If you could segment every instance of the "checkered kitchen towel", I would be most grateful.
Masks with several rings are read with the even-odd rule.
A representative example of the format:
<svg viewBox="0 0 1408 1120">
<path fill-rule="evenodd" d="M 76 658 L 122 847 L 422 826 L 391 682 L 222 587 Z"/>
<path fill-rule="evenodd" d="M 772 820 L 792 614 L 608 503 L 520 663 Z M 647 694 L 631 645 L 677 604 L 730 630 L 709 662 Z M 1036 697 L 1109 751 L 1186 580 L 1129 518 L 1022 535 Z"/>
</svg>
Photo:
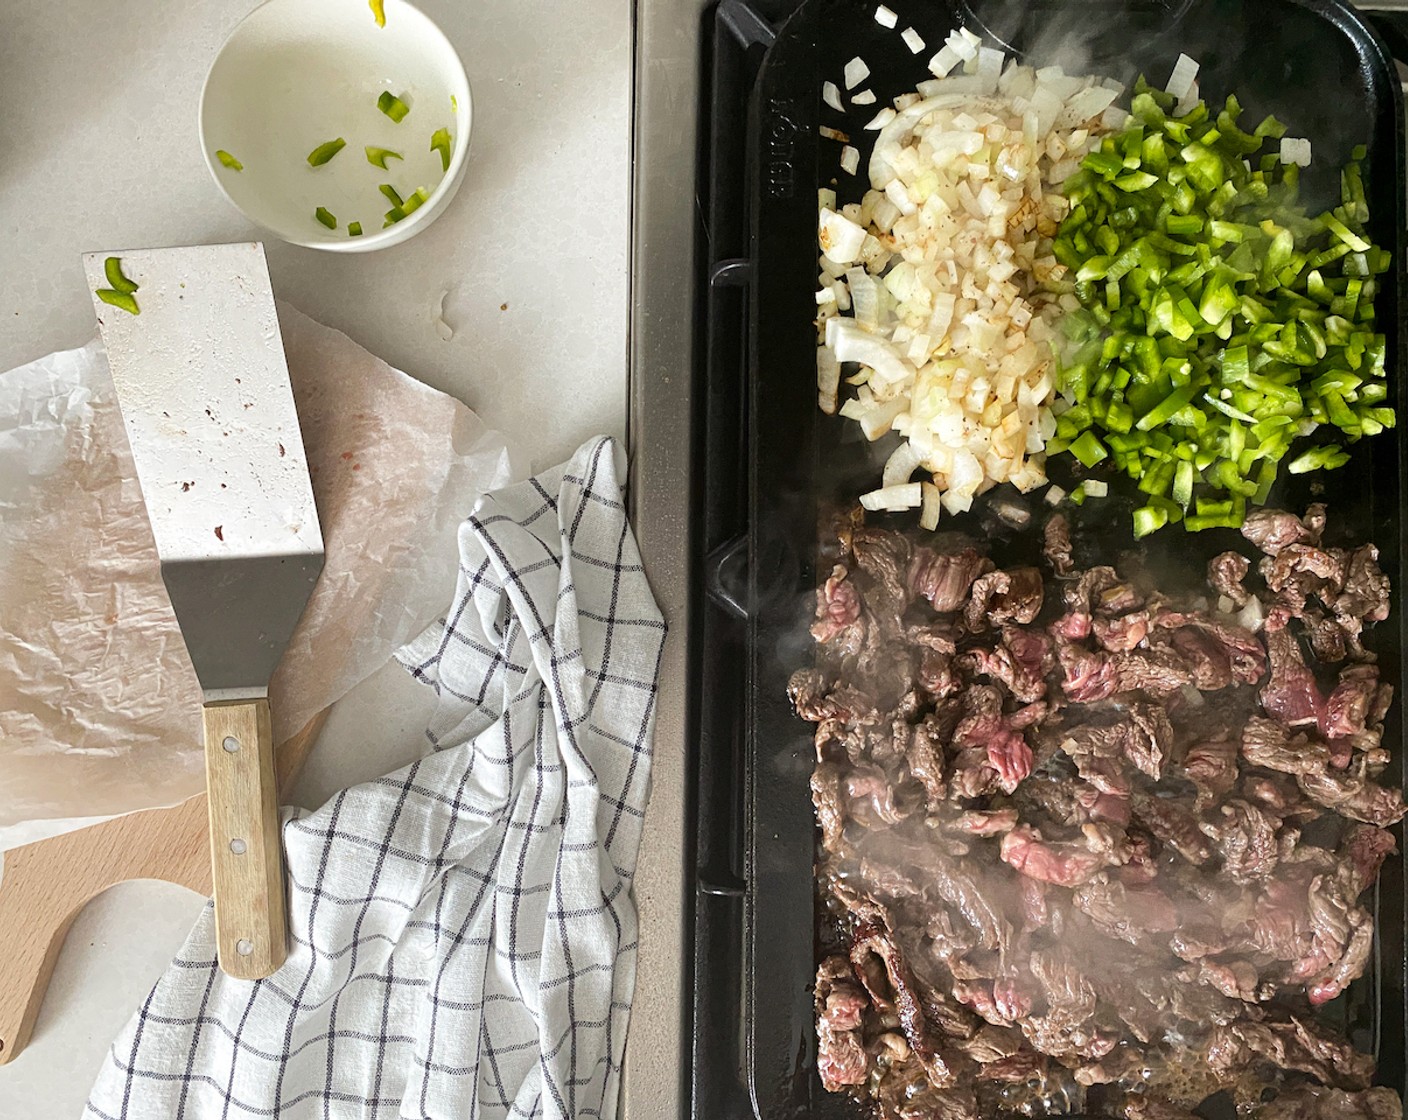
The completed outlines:
<svg viewBox="0 0 1408 1120">
<path fill-rule="evenodd" d="M 665 628 L 648 587 L 615 477 L 612 441 L 591 441 L 566 466 L 484 498 L 460 531 L 461 573 L 450 613 L 399 654 L 404 664 L 440 695 L 429 757 L 396 774 L 346 790 L 316 812 L 286 818 L 283 832 L 291 884 L 292 955 L 274 977 L 253 983 L 230 979 L 216 968 L 211 908 L 113 1047 L 84 1114 L 90 1120 L 251 1120 L 255 1117 L 459 1120 L 501 1117 L 612 1118 L 634 980 L 637 926 L 630 890 L 647 793 L 657 671 Z"/>
</svg>

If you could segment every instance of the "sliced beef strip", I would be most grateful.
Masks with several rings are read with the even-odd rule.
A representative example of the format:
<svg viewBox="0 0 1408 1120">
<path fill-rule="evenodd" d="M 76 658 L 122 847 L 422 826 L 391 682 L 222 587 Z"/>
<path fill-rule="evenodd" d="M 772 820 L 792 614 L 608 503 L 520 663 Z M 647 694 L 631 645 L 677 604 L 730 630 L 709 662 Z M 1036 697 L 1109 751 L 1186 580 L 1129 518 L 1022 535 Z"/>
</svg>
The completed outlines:
<svg viewBox="0 0 1408 1120">
<path fill-rule="evenodd" d="M 1038 568 L 1024 567 L 996 571 L 980 576 L 972 585 L 971 596 L 964 613 L 965 624 L 970 633 L 977 633 L 989 627 L 995 628 L 1005 623 L 1030 624 L 1041 611 L 1044 600 L 1044 587 L 1042 574 Z"/>
<path fill-rule="evenodd" d="M 910 775 L 922 785 L 929 813 L 937 812 L 945 803 L 948 791 L 946 773 L 944 746 L 948 736 L 939 720 L 931 712 L 918 724 L 911 728 L 909 745 L 906 754 Z"/>
<path fill-rule="evenodd" d="M 1233 551 L 1227 551 L 1213 558 L 1208 565 L 1207 580 L 1210 586 L 1221 595 L 1225 596 L 1238 608 L 1245 607 L 1252 597 L 1243 584 L 1250 569 L 1250 562 L 1245 556 Z"/>
<path fill-rule="evenodd" d="M 1320 711 L 1318 721 L 1320 733 L 1327 739 L 1345 738 L 1365 730 L 1374 713 L 1380 710 L 1379 697 L 1380 686 L 1378 668 L 1371 664 L 1349 666 L 1341 671 L 1338 682 L 1326 698 Z M 1388 689 L 1391 700 L 1391 686 L 1384 685 Z M 1383 711 L 1387 709 L 1387 704 L 1382 704 Z"/>
<path fill-rule="evenodd" d="M 864 1047 L 861 1029 L 862 1017 L 871 1004 L 868 997 L 857 981 L 850 962 L 846 957 L 832 956 L 823 961 L 818 970 L 814 994 L 818 1037 L 818 1072 L 826 1089 L 835 1092 L 846 1086 L 864 1084 L 870 1074 L 871 1060 Z"/>
<path fill-rule="evenodd" d="M 1216 739 L 1197 743 L 1187 748 L 1182 760 L 1182 774 L 1197 787 L 1194 811 L 1200 813 L 1218 802 L 1232 790 L 1238 779 L 1239 771 L 1237 763 L 1239 744 L 1232 739 Z"/>
<path fill-rule="evenodd" d="M 1241 884 L 1256 882 L 1266 879 L 1274 869 L 1279 857 L 1277 834 L 1279 820 L 1259 807 L 1241 799 L 1230 799 L 1199 824 L 1202 831 L 1213 842 L 1222 861 L 1222 871 L 1234 882 Z"/>
<path fill-rule="evenodd" d="M 1287 629 L 1266 634 L 1266 639 L 1271 672 L 1259 695 L 1262 706 L 1269 715 L 1287 726 L 1294 727 L 1318 723 L 1324 702 L 1313 675 L 1305 664 L 1298 641 Z"/>
<path fill-rule="evenodd" d="M 1327 1085 L 1348 1090 L 1361 1090 L 1368 1087 L 1374 1068 L 1373 1059 L 1342 1040 L 1335 1038 L 1310 1020 L 1292 1016 L 1285 1022 L 1239 1022 L 1214 1028 L 1208 1056 L 1209 1065 L 1215 1071 L 1235 1077 L 1240 1068 L 1259 1058 L 1282 1070 L 1299 1070 Z"/>
<path fill-rule="evenodd" d="M 1339 624 L 1352 635 L 1359 635 L 1365 623 L 1374 623 L 1387 619 L 1390 609 L 1390 582 L 1377 564 L 1378 550 L 1373 544 L 1367 544 L 1353 550 L 1346 563 L 1346 574 L 1342 592 L 1331 605 Z"/>
<path fill-rule="evenodd" d="M 1295 775 L 1320 770 L 1329 764 L 1330 752 L 1324 744 L 1311 740 L 1304 734 L 1291 734 L 1286 727 L 1272 719 L 1261 717 L 1250 718 L 1242 731 L 1241 755 L 1249 763 L 1269 770 Z"/>
<path fill-rule="evenodd" d="M 846 818 L 845 806 L 841 790 L 843 768 L 833 763 L 823 762 L 816 766 L 810 782 L 813 801 L 824 848 L 829 851 L 836 851 L 841 844 Z"/>
<path fill-rule="evenodd" d="M 1403 1103 L 1392 1089 L 1380 1086 L 1353 1092 L 1306 1083 L 1282 1087 L 1274 1099 L 1256 1112 L 1256 1120 L 1403 1120 Z"/>
<path fill-rule="evenodd" d="M 940 1039 L 935 1037 L 925 1016 L 916 981 L 901 951 L 888 930 L 874 925 L 866 925 L 857 930 L 851 946 L 851 961 L 873 999 L 886 1001 L 894 1008 L 908 1044 L 925 1071 L 931 1084 L 938 1089 L 956 1084 L 958 1074 L 940 1053 Z M 876 969 L 873 964 L 878 960 L 882 968 Z"/>
<path fill-rule="evenodd" d="M 1303 792 L 1313 801 L 1351 819 L 1382 827 L 1397 823 L 1408 811 L 1401 791 L 1381 786 L 1364 777 L 1320 768 L 1302 770 L 1296 777 Z"/>
<path fill-rule="evenodd" d="M 838 563 L 818 593 L 815 620 L 811 628 L 812 637 L 820 644 L 834 644 L 834 652 L 841 656 L 853 656 L 859 652 L 864 637 L 865 625 L 861 615 L 861 601 L 859 591 L 851 581 L 847 569 Z"/>
<path fill-rule="evenodd" d="M 852 552 L 856 569 L 872 581 L 873 589 L 866 599 L 867 605 L 874 614 L 897 618 L 903 614 L 913 596 L 913 590 L 907 579 L 912 550 L 909 540 L 901 534 L 870 529 L 862 527 L 852 533 Z"/>
<path fill-rule="evenodd" d="M 1276 557 L 1286 546 L 1300 544 L 1315 546 L 1319 544 L 1324 525 L 1324 505 L 1311 505 L 1304 520 L 1291 513 L 1263 508 L 1248 513 L 1241 530 L 1243 536 L 1263 552 Z"/>
<path fill-rule="evenodd" d="M 1057 576 L 1067 576 L 1074 570 L 1074 564 L 1069 522 L 1064 514 L 1057 513 L 1048 518 L 1043 530 L 1043 555 Z"/>
<path fill-rule="evenodd" d="M 1003 836 L 1000 849 L 1001 859 L 1025 876 L 1055 885 L 1071 887 L 1087 881 L 1103 868 L 1120 865 L 1127 857 L 1127 852 L 1110 833 L 1107 826 L 1092 824 L 1084 827 L 1081 841 L 1045 841 L 1037 830 L 1027 825 L 1021 825 Z"/>
<path fill-rule="evenodd" d="M 1132 817 L 1165 846 L 1173 849 L 1191 863 L 1200 866 L 1211 858 L 1211 848 L 1201 831 L 1191 800 L 1160 796 L 1137 791 L 1131 799 Z"/>
<path fill-rule="evenodd" d="M 1176 907 L 1166 894 L 1153 887 L 1131 888 L 1103 873 L 1076 888 L 1072 896 L 1075 906 L 1090 918 L 1093 924 L 1105 934 L 1138 945 L 1147 944 L 1147 934 L 1168 933 L 1177 928 L 1179 923 Z"/>
<path fill-rule="evenodd" d="M 958 610 L 968 601 L 973 583 L 977 578 L 993 569 L 992 561 L 970 546 L 955 552 L 941 552 L 925 547 L 914 548 L 907 576 L 907 585 L 915 594 L 928 600 L 937 613 L 946 613 Z"/>
</svg>

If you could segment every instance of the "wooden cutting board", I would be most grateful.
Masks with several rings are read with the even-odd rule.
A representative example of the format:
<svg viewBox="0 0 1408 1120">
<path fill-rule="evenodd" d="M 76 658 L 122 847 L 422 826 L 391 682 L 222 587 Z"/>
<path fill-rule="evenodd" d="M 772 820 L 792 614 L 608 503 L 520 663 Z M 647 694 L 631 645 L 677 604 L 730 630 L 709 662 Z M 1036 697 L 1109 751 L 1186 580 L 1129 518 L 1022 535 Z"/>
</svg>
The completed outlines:
<svg viewBox="0 0 1408 1120">
<path fill-rule="evenodd" d="M 71 924 L 87 903 L 111 886 L 127 880 L 155 879 L 178 883 L 208 898 L 212 891 L 207 798 L 203 792 L 174 807 L 132 813 L 88 827 L 6 851 L 0 879 L 0 1065 L 13 1060 L 28 1043 L 51 976 Z M 277 750 L 278 787 L 286 788 L 298 774 L 326 718 L 326 709 Z"/>
</svg>

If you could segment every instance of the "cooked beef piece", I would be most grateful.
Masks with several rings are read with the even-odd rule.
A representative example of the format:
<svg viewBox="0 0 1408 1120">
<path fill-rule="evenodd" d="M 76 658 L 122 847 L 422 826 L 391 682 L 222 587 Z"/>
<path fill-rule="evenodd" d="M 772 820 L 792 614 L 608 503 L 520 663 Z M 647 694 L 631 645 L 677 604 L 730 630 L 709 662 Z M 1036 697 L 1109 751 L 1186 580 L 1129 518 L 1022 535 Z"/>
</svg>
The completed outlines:
<svg viewBox="0 0 1408 1120">
<path fill-rule="evenodd" d="M 1397 1094 L 1391 1089 L 1379 1086 L 1356 1092 L 1319 1086 L 1312 1083 L 1303 1083 L 1281 1088 L 1276 1098 L 1256 1112 L 1256 1120 L 1403 1120 L 1403 1105 Z"/>
<path fill-rule="evenodd" d="M 842 768 L 834 763 L 819 763 L 813 773 L 811 780 L 811 790 L 817 818 L 822 835 L 822 845 L 829 851 L 835 851 L 841 843 L 846 816 L 841 793 Z"/>
<path fill-rule="evenodd" d="M 1372 543 L 1355 549 L 1349 556 L 1343 590 L 1331 606 L 1340 625 L 1352 635 L 1359 635 L 1364 623 L 1373 623 L 1385 620 L 1389 614 L 1390 583 L 1387 577 L 1377 565 L 1378 550 Z"/>
<path fill-rule="evenodd" d="M 1303 734 L 1291 735 L 1282 724 L 1268 718 L 1252 717 L 1242 730 L 1241 751 L 1243 758 L 1253 765 L 1278 772 L 1296 775 L 1321 769 L 1329 763 L 1329 750 L 1324 744 L 1310 740 Z"/>
<path fill-rule="evenodd" d="M 1297 544 L 1318 545 L 1324 525 L 1323 506 L 1311 505 L 1304 520 L 1290 513 L 1267 509 L 1252 510 L 1247 516 L 1241 530 L 1243 536 L 1266 554 L 1276 556 L 1287 546 Z"/>
<path fill-rule="evenodd" d="M 1319 716 L 1320 733 L 1327 739 L 1344 738 L 1363 731 L 1373 712 L 1378 710 L 1379 677 L 1377 665 L 1351 665 L 1340 673 L 1339 682 L 1326 698 Z"/>
<path fill-rule="evenodd" d="M 907 815 L 905 808 L 897 804 L 896 792 L 888 775 L 876 765 L 860 765 L 852 768 L 845 776 L 843 784 L 847 804 L 846 815 L 871 830 L 896 825 Z"/>
<path fill-rule="evenodd" d="M 1068 583 L 1063 588 L 1063 599 L 1069 613 L 1098 614 L 1111 618 L 1120 616 L 1143 605 L 1144 600 L 1132 583 L 1122 579 L 1112 567 L 1098 566 L 1080 574 L 1074 583 Z"/>
<path fill-rule="evenodd" d="M 1202 832 L 1212 840 L 1222 860 L 1222 871 L 1235 883 L 1250 883 L 1263 880 L 1271 874 L 1278 860 L 1277 830 L 1279 821 L 1261 808 L 1240 799 L 1233 799 L 1224 803 L 1200 825 Z"/>
<path fill-rule="evenodd" d="M 1139 691 L 1162 696 L 1178 691 L 1192 680 L 1192 673 L 1183 658 L 1166 650 L 1138 649 L 1123 653 L 1090 652 L 1070 643 L 1060 647 L 1058 654 L 1065 677 L 1062 687 L 1070 701 L 1081 703 L 1092 703 L 1120 693 Z"/>
<path fill-rule="evenodd" d="M 925 1016 L 916 981 L 901 951 L 887 929 L 873 925 L 865 925 L 857 930 L 851 946 L 851 960 L 858 975 L 873 999 L 893 1007 L 910 1048 L 924 1069 L 931 1084 L 940 1088 L 955 1084 L 957 1074 L 939 1052 L 939 1040 L 932 1032 Z"/>
<path fill-rule="evenodd" d="M 1408 811 L 1401 791 L 1381 786 L 1365 778 L 1350 774 L 1342 774 L 1323 769 L 1306 769 L 1297 774 L 1298 785 L 1310 799 L 1351 819 L 1383 827 L 1397 823 Z"/>
<path fill-rule="evenodd" d="M 874 590 L 867 598 L 867 605 L 877 615 L 898 617 L 903 614 L 913 596 L 913 591 L 907 581 L 911 551 L 910 541 L 903 535 L 861 527 L 852 533 L 852 551 L 856 568 L 873 582 Z"/>
<path fill-rule="evenodd" d="M 1306 983 L 1306 993 L 1311 1005 L 1317 1006 L 1337 997 L 1354 980 L 1363 974 L 1369 962 L 1373 944 L 1373 923 L 1370 914 L 1361 908 L 1355 907 L 1348 910 L 1349 927 L 1341 950 L 1337 958 L 1332 959 L 1323 972 Z M 1312 904 L 1312 921 L 1318 918 L 1317 908 Z M 1312 900 L 1316 897 L 1312 887 Z"/>
<path fill-rule="evenodd" d="M 965 626 L 972 633 L 1010 622 L 1028 624 L 1035 620 L 1043 605 L 1044 593 L 1042 574 L 1038 569 L 1030 567 L 993 571 L 978 578 L 972 585 L 971 596 L 964 613 Z"/>
<path fill-rule="evenodd" d="M 1282 601 L 1302 604 L 1311 594 L 1320 597 L 1322 602 L 1330 603 L 1343 587 L 1346 576 L 1346 554 L 1336 549 L 1327 550 L 1303 544 L 1291 544 L 1274 556 L 1268 556 L 1259 563 L 1259 570 L 1269 589 L 1275 593 L 1290 592 Z"/>
<path fill-rule="evenodd" d="M 1151 887 L 1131 888 L 1103 873 L 1075 889 L 1072 896 L 1075 906 L 1089 917 L 1094 925 L 1107 935 L 1139 945 L 1146 941 L 1145 934 L 1170 932 L 1178 927 L 1178 916 L 1174 904 L 1163 892 Z"/>
<path fill-rule="evenodd" d="M 1270 677 L 1260 691 L 1260 700 L 1267 713 L 1287 726 L 1295 727 L 1318 722 L 1323 702 L 1313 675 L 1305 665 L 1298 642 L 1287 629 L 1267 634 L 1266 638 L 1271 672 Z"/>
<path fill-rule="evenodd" d="M 930 813 L 935 812 L 945 803 L 947 792 L 944 761 L 944 748 L 948 735 L 932 713 L 911 729 L 910 743 L 906 755 L 910 775 L 921 784 L 924 790 L 926 805 Z"/>
<path fill-rule="evenodd" d="M 1240 553 L 1229 551 L 1216 556 L 1209 562 L 1207 577 L 1209 585 L 1221 595 L 1226 596 L 1238 609 L 1244 606 L 1251 600 L 1251 595 L 1242 584 L 1250 569 L 1250 561 Z"/>
<path fill-rule="evenodd" d="M 1100 792 L 1123 798 L 1131 793 L 1132 779 L 1127 762 L 1127 741 L 1139 733 L 1132 725 L 1119 723 L 1097 724 L 1091 723 L 1063 729 L 1053 729 L 1059 738 L 1058 746 L 1074 763 L 1081 778 Z M 1070 793 L 1074 798 L 1075 788 L 1071 787 Z"/>
<path fill-rule="evenodd" d="M 861 618 L 861 603 L 859 593 L 850 579 L 846 568 L 838 564 L 817 595 L 816 619 L 811 628 L 812 635 L 818 643 L 838 642 L 836 652 L 843 656 L 851 656 L 858 652 L 864 636 L 864 624 Z"/>
<path fill-rule="evenodd" d="M 1046 672 L 1051 661 L 1051 642 L 1039 631 L 1028 631 L 1013 627 L 1003 627 L 1003 641 L 992 649 L 974 648 L 960 655 L 959 666 L 972 676 L 984 677 L 1003 683 L 1016 699 L 1024 704 L 1041 700 L 1047 693 Z"/>
<path fill-rule="evenodd" d="M 1191 863 L 1201 866 L 1211 858 L 1210 847 L 1202 833 L 1191 800 L 1183 800 L 1137 791 L 1131 799 L 1132 817 L 1166 847 L 1170 847 Z"/>
<path fill-rule="evenodd" d="M 987 1120 L 979 1110 L 974 1090 L 966 1086 L 938 1089 L 905 1075 L 888 1074 L 879 1082 L 874 1095 L 885 1116 L 892 1116 L 899 1120 Z"/>
<path fill-rule="evenodd" d="M 966 835 L 983 836 L 995 836 L 1010 831 L 1018 823 L 1018 814 L 1016 809 L 1001 809 L 988 811 L 970 810 L 940 821 L 938 826 L 946 830 Z"/>
<path fill-rule="evenodd" d="M 1310 1020 L 1292 1016 L 1285 1022 L 1239 1022 L 1214 1028 L 1208 1052 L 1208 1064 L 1215 1071 L 1235 1078 L 1239 1070 L 1257 1060 L 1265 1061 L 1280 1069 L 1301 1071 L 1330 1086 L 1352 1090 L 1367 1088 L 1374 1069 L 1373 1058 L 1354 1050 L 1348 1043 L 1334 1038 Z"/>
<path fill-rule="evenodd" d="M 1142 1047 L 1123 1042 L 1108 1054 L 1098 1060 L 1085 1062 L 1074 1070 L 1074 1079 L 1083 1086 L 1106 1085 L 1130 1079 L 1142 1080 L 1142 1072 L 1147 1066 L 1148 1060 Z"/>
<path fill-rule="evenodd" d="M 1238 776 L 1237 759 L 1240 745 L 1231 739 L 1216 739 L 1196 743 L 1188 748 L 1182 759 L 1182 773 L 1197 789 L 1195 811 L 1200 813 L 1219 801 L 1235 786 Z"/>
<path fill-rule="evenodd" d="M 789 697 L 799 718 L 815 723 L 834 715 L 836 710 L 828 697 L 828 680 L 824 673 L 816 669 L 801 669 L 792 674 L 788 686 Z"/>
<path fill-rule="evenodd" d="M 1098 824 L 1086 825 L 1080 842 L 1045 842 L 1038 830 L 1024 824 L 1004 835 L 1000 847 L 1001 859 L 1026 876 L 1048 883 L 1070 887 L 1087 881 L 1103 868 L 1120 864 L 1125 853 L 1111 835 Z"/>
<path fill-rule="evenodd" d="M 1006 1055 L 989 1059 L 978 1072 L 977 1076 L 980 1081 L 1007 1082 L 1025 1082 L 1045 1075 L 1050 1064 L 1045 1055 L 1023 1046 L 1021 1036 L 1017 1035 L 1017 1049 Z"/>
<path fill-rule="evenodd" d="M 826 1089 L 836 1091 L 845 1086 L 863 1084 L 869 1076 L 870 1060 L 864 1048 L 861 1032 L 862 1019 L 870 1000 L 857 982 L 849 960 L 841 956 L 832 956 L 823 961 L 818 970 L 815 988 L 815 1002 L 818 1037 L 818 1071 Z"/>
<path fill-rule="evenodd" d="M 1074 569 L 1074 563 L 1069 524 L 1064 514 L 1056 513 L 1047 520 L 1043 530 L 1043 555 L 1057 576 L 1068 576 Z"/>
<path fill-rule="evenodd" d="M 1392 834 L 1379 827 L 1360 824 L 1350 829 L 1343 842 L 1342 850 L 1353 872 L 1351 897 L 1356 898 L 1374 882 L 1386 857 L 1395 851 L 1396 843 Z"/>
<path fill-rule="evenodd" d="M 1335 664 L 1343 661 L 1357 645 L 1357 638 L 1348 634 L 1335 618 L 1327 616 L 1323 611 L 1313 607 L 1306 607 L 1299 616 L 1304 624 L 1306 637 L 1315 659 L 1324 664 Z"/>
<path fill-rule="evenodd" d="M 1136 610 L 1113 618 L 1099 615 L 1092 618 L 1090 625 L 1098 643 L 1103 649 L 1113 652 L 1126 652 L 1139 646 L 1148 636 L 1150 619 L 1147 611 Z"/>
<path fill-rule="evenodd" d="M 958 610 L 968 601 L 973 583 L 978 577 L 993 569 L 990 559 L 970 547 L 951 553 L 938 552 L 926 547 L 914 549 L 908 572 L 907 585 L 914 593 L 928 600 L 936 612 L 945 613 Z"/>
</svg>

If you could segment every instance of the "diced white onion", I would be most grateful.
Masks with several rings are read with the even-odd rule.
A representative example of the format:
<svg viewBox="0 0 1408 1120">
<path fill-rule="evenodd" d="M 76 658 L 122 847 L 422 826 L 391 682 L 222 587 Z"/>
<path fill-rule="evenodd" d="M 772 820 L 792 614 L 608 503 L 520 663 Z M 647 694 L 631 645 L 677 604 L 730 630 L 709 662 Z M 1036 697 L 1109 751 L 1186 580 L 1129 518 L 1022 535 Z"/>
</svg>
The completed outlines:
<svg viewBox="0 0 1408 1120">
<path fill-rule="evenodd" d="M 1102 498 L 1108 496 L 1108 483 L 1097 479 L 1087 479 L 1082 484 L 1086 496 L 1092 497 Z"/>
<path fill-rule="evenodd" d="M 1201 100 L 1199 83 L 1195 80 L 1191 85 L 1188 91 L 1175 105 L 1175 115 L 1185 115 L 1193 110 Z"/>
<path fill-rule="evenodd" d="M 839 112 L 844 111 L 840 90 L 833 81 L 825 81 L 822 87 L 822 99 L 826 105 Z"/>
<path fill-rule="evenodd" d="M 921 482 L 921 504 L 920 527 L 928 531 L 933 531 L 937 529 L 941 514 L 941 493 L 936 485 L 930 482 Z"/>
<path fill-rule="evenodd" d="M 851 100 L 854 105 L 867 105 L 874 104 L 877 99 L 873 91 L 869 89 L 865 89 L 860 91 L 853 95 Z"/>
<path fill-rule="evenodd" d="M 901 33 L 901 38 L 912 54 L 919 54 L 924 50 L 926 45 L 924 40 L 914 27 L 908 27 Z"/>
<path fill-rule="evenodd" d="M 845 145 L 842 150 L 840 160 L 841 167 L 847 174 L 855 175 L 859 168 L 859 151 L 851 145 Z"/>
<path fill-rule="evenodd" d="M 950 33 L 946 40 L 945 45 L 951 47 L 958 58 L 965 62 L 976 58 L 981 39 L 966 32 L 966 29 L 959 29 Z"/>
<path fill-rule="evenodd" d="M 876 490 L 862 495 L 860 499 L 863 508 L 872 511 L 897 511 L 919 507 L 922 503 L 922 485 L 918 483 L 910 483 Z"/>
<path fill-rule="evenodd" d="M 883 487 L 888 488 L 909 482 L 911 477 L 921 464 L 921 459 L 911 443 L 906 441 L 895 450 L 887 461 L 883 471 L 882 480 Z"/>
<path fill-rule="evenodd" d="M 874 16 L 876 22 L 885 28 L 892 29 L 897 25 L 897 17 L 896 13 L 886 6 L 882 5 L 876 8 Z"/>
<path fill-rule="evenodd" d="M 1057 505 L 1067 496 L 1067 492 L 1063 488 L 1053 483 L 1048 488 L 1044 496 L 1045 502 L 1053 507 Z"/>
<path fill-rule="evenodd" d="M 840 365 L 831 349 L 825 346 L 819 346 L 817 352 L 817 378 L 819 406 L 824 413 L 831 415 L 836 414 L 840 379 Z"/>
<path fill-rule="evenodd" d="M 1286 137 L 1281 140 L 1280 147 L 1280 159 L 1283 164 L 1295 164 L 1302 167 L 1306 167 L 1310 165 L 1312 158 L 1312 145 L 1308 139 Z"/>
<path fill-rule="evenodd" d="M 866 235 L 865 229 L 835 211 L 822 209 L 820 216 L 819 238 L 823 254 L 832 261 L 839 264 L 852 264 L 859 254 Z"/>
<path fill-rule="evenodd" d="M 844 85 L 847 90 L 853 89 L 869 76 L 870 70 L 867 64 L 860 57 L 856 57 L 845 64 L 843 76 Z"/>
<path fill-rule="evenodd" d="M 928 70 L 938 78 L 946 78 L 962 60 L 956 51 L 946 43 L 929 61 Z"/>
<path fill-rule="evenodd" d="M 1044 447 L 1055 436 L 1054 323 L 1079 300 L 1050 287 L 1069 276 L 1052 252 L 1052 237 L 1070 206 L 1057 187 L 1101 141 L 1115 113 L 1116 88 L 1053 66 L 1037 70 L 1021 65 L 962 30 L 951 34 L 929 64 L 936 76 L 882 111 L 865 127 L 877 133 L 868 169 L 869 189 L 862 201 L 837 209 L 833 203 L 821 217 L 821 286 L 833 291 L 816 316 L 828 353 L 818 364 L 818 401 L 859 424 L 865 438 L 874 441 L 896 431 L 903 437 L 866 504 L 871 509 L 922 508 L 921 523 L 933 528 L 942 510 L 952 514 L 970 509 L 976 496 L 1006 481 L 1024 493 L 1046 486 Z M 841 402 L 830 399 L 831 361 L 858 365 L 855 375 L 835 379 L 850 386 Z M 1058 502 L 1066 495 L 1051 487 L 1046 499 Z M 842 160 L 859 161 L 849 143 Z"/>
<path fill-rule="evenodd" d="M 894 109 L 885 107 L 878 112 L 875 117 L 864 126 L 866 130 L 875 131 L 882 129 L 886 125 L 895 120 L 897 115 Z"/>
<path fill-rule="evenodd" d="M 819 134 L 824 138 L 834 140 L 843 143 L 849 142 L 850 138 L 848 134 L 840 130 L 826 125 L 819 126 Z"/>
<path fill-rule="evenodd" d="M 1174 67 L 1165 90 L 1177 100 L 1183 99 L 1192 87 L 1199 71 L 1199 64 L 1194 60 L 1185 54 L 1180 54 Z"/>
</svg>

